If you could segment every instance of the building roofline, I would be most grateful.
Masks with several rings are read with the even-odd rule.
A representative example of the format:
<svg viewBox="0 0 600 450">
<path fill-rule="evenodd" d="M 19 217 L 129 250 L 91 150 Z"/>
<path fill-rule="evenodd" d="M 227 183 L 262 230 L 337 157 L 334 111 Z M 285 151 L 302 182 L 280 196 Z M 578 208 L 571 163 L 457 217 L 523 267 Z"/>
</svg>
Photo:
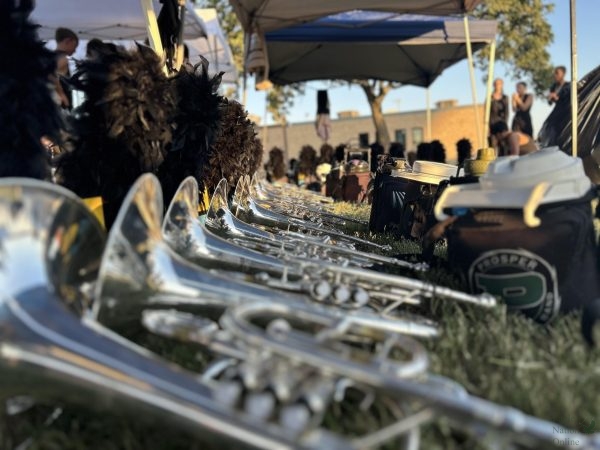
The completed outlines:
<svg viewBox="0 0 600 450">
<path fill-rule="evenodd" d="M 400 112 L 383 113 L 384 118 L 420 114 L 425 114 L 427 110 L 423 109 L 421 110 L 415 110 Z M 432 108 L 431 111 L 432 115 L 438 112 L 442 111 L 461 110 L 459 109 L 473 108 L 473 104 L 469 105 L 460 105 L 443 108 Z M 336 122 L 361 120 L 362 119 L 370 119 L 372 115 L 361 115 L 363 116 L 339 118 L 331 118 L 332 125 L 336 123 Z M 315 119 L 310 120 L 288 123 L 288 126 L 314 124 Z M 260 125 L 257 124 L 258 127 L 280 127 L 280 124 Z M 484 103 L 478 103 L 477 107 L 484 107 Z"/>
</svg>

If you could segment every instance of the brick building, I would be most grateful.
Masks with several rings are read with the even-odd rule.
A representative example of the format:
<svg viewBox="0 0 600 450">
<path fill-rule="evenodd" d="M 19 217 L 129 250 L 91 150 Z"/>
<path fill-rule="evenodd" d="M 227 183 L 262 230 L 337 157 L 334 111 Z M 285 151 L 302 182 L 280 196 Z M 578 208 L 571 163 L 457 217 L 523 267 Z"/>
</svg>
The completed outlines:
<svg viewBox="0 0 600 450">
<path fill-rule="evenodd" d="M 478 146 L 474 109 L 472 105 L 458 106 L 455 100 L 439 101 L 431 111 L 431 140 L 439 139 L 446 149 L 447 162 L 456 162 L 456 142 L 463 137 L 470 140 L 473 146 L 474 152 Z M 288 158 L 297 158 L 302 145 L 310 144 L 318 150 L 322 142 L 315 132 L 314 121 L 289 124 L 286 128 L 287 134 L 281 125 L 271 125 L 267 127 L 266 134 L 265 156 L 274 145 L 283 149 L 288 148 Z M 339 112 L 337 118 L 332 120 L 332 133 L 329 143 L 335 146 L 341 143 L 350 143 L 355 146 L 372 143 L 375 139 L 375 130 L 371 116 L 358 116 L 351 111 Z M 391 140 L 404 142 L 407 151 L 414 151 L 419 143 L 426 140 L 426 110 L 384 114 Z M 264 141 L 265 137 L 264 127 L 258 127 L 260 139 Z M 483 105 L 479 105 L 479 116 L 483 123 Z M 284 144 L 287 136 L 287 146 Z"/>
</svg>

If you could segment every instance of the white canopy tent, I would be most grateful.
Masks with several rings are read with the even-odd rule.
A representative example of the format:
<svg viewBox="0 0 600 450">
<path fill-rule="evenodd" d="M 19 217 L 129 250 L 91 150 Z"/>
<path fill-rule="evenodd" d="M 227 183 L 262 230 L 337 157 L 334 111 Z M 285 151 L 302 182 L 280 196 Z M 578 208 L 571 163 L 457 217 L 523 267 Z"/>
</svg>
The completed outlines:
<svg viewBox="0 0 600 450">
<path fill-rule="evenodd" d="M 53 39 L 56 28 L 61 27 L 69 28 L 76 32 L 82 41 L 94 38 L 111 41 L 118 40 L 130 40 L 143 41 L 148 37 L 146 20 L 139 0 L 46 0 L 36 2 L 36 6 L 31 16 L 32 22 L 40 24 L 39 35 L 42 40 L 48 40 Z M 194 5 L 188 0 L 186 4 L 186 10 L 184 30 L 184 39 L 191 39 L 202 37 L 206 35 L 203 25 L 194 12 Z M 152 0 L 152 4 L 157 14 L 162 4 L 157 0 Z"/>
<path fill-rule="evenodd" d="M 190 51 L 190 61 L 193 63 L 197 62 L 195 59 L 196 55 L 201 55 L 208 59 L 210 64 L 209 69 L 215 72 L 226 72 L 223 76 L 223 82 L 228 83 L 237 83 L 238 79 L 238 72 L 234 61 L 232 52 L 226 36 L 219 22 L 216 9 L 212 8 L 195 8 L 194 11 L 197 16 L 202 22 L 206 33 L 205 37 L 186 41 Z"/>
<path fill-rule="evenodd" d="M 76 59 L 85 57 L 85 46 L 90 39 L 96 38 L 128 47 L 132 47 L 134 41 L 142 42 L 148 38 L 147 24 L 140 0 L 55 0 L 38 2 L 31 16 L 33 22 L 40 24 L 39 33 L 41 39 L 48 41 L 51 48 L 55 45 L 53 41 L 56 28 L 65 27 L 74 30 L 80 38 L 80 45 L 74 57 Z M 224 72 L 223 83 L 236 83 L 238 78 L 231 51 L 214 9 L 195 8 L 191 2 L 187 0 L 184 30 L 184 39 L 190 51 L 190 62 L 198 63 L 202 54 L 209 62 L 210 73 Z M 152 0 L 154 11 L 160 11 L 159 0 Z"/>
</svg>

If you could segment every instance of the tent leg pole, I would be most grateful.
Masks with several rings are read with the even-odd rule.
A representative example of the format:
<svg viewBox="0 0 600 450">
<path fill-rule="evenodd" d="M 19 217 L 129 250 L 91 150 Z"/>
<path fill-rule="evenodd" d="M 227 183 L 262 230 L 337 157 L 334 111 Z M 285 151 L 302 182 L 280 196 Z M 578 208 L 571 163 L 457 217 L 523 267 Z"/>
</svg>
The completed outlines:
<svg viewBox="0 0 600 450">
<path fill-rule="evenodd" d="M 289 160 L 288 149 L 288 135 L 287 133 L 288 125 L 286 117 L 284 116 L 281 124 L 282 128 L 284 147 L 284 159 L 286 162 L 287 165 Z"/>
<path fill-rule="evenodd" d="M 476 131 L 478 138 L 479 144 L 479 148 L 483 148 L 481 125 L 478 108 L 477 101 L 476 84 L 475 79 L 474 66 L 471 42 L 470 39 L 470 35 L 468 19 L 467 15 L 464 15 L 464 26 L 466 45 L 468 60 L 470 77 L 472 96 L 475 118 L 476 127 Z"/>
<path fill-rule="evenodd" d="M 489 131 L 490 124 L 491 104 L 492 87 L 494 72 L 495 56 L 496 46 L 496 42 L 494 38 L 490 45 L 490 51 L 488 68 L 488 72 L 486 94 L 485 112 L 484 123 L 484 143 Z M 486 146 L 487 148 L 487 141 Z"/>
<path fill-rule="evenodd" d="M 177 44 L 175 54 L 174 69 L 179 71 L 183 63 L 184 59 L 184 28 L 186 8 L 185 0 L 178 0 L 179 18 L 181 25 L 177 38 Z"/>
<path fill-rule="evenodd" d="M 429 143 L 432 139 L 431 117 L 430 95 L 430 90 L 429 85 L 426 89 L 426 122 L 427 140 Z"/>
<path fill-rule="evenodd" d="M 162 58 L 164 54 L 164 51 L 161 40 L 155 12 L 153 8 L 152 0 L 140 0 L 145 19 L 147 30 L 150 47 L 156 52 L 158 56 Z M 162 69 L 166 72 L 166 66 Z"/>
<path fill-rule="evenodd" d="M 247 104 L 247 78 L 248 74 L 247 67 L 247 63 L 250 41 L 250 35 L 247 31 L 244 36 L 244 53 L 243 76 L 243 82 L 242 101 L 242 105 L 247 109 L 246 102 Z"/>
<path fill-rule="evenodd" d="M 212 48 L 209 43 L 209 52 L 213 54 L 214 54 L 215 67 L 213 67 L 213 71 L 214 69 L 218 74 L 219 70 L 219 64 L 218 45 L 216 36 L 214 36 L 213 39 L 213 43 Z M 210 39 L 207 39 L 207 42 L 210 42 Z"/>
<path fill-rule="evenodd" d="M 267 124 L 268 112 L 268 102 L 267 97 L 265 92 L 265 106 L 264 115 L 263 122 L 264 120 L 263 131 L 263 150 L 267 150 L 268 130 Z"/>
<path fill-rule="evenodd" d="M 571 61 L 571 97 L 572 131 L 572 156 L 576 157 L 578 153 L 578 85 L 577 87 L 578 75 L 577 48 L 576 19 L 576 0 L 570 0 L 570 11 Z"/>
</svg>

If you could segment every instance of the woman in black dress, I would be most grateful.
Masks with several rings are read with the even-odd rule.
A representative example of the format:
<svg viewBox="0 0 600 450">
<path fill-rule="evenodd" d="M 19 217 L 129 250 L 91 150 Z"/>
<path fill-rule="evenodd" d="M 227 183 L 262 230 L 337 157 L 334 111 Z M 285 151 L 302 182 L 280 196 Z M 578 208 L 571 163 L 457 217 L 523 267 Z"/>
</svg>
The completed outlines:
<svg viewBox="0 0 600 450">
<path fill-rule="evenodd" d="M 512 97 L 512 106 L 515 113 L 512 124 L 512 131 L 519 131 L 533 137 L 533 130 L 530 112 L 533 101 L 533 95 L 526 93 L 527 87 L 526 82 L 519 82 L 516 87 L 517 91 Z"/>
<path fill-rule="evenodd" d="M 509 102 L 508 97 L 503 90 L 503 81 L 500 77 L 494 80 L 493 87 L 494 89 L 491 95 L 490 116 L 489 123 L 490 127 L 488 131 L 488 145 L 497 149 L 498 155 L 502 155 L 503 153 L 502 149 L 499 143 L 491 132 L 491 125 L 500 121 L 508 123 L 509 109 Z"/>
<path fill-rule="evenodd" d="M 500 78 L 495 79 L 493 84 L 494 90 L 491 96 L 490 127 L 494 123 L 501 121 L 508 122 L 509 107 L 508 102 L 508 96 L 504 94 L 503 89 L 503 80 Z"/>
</svg>

